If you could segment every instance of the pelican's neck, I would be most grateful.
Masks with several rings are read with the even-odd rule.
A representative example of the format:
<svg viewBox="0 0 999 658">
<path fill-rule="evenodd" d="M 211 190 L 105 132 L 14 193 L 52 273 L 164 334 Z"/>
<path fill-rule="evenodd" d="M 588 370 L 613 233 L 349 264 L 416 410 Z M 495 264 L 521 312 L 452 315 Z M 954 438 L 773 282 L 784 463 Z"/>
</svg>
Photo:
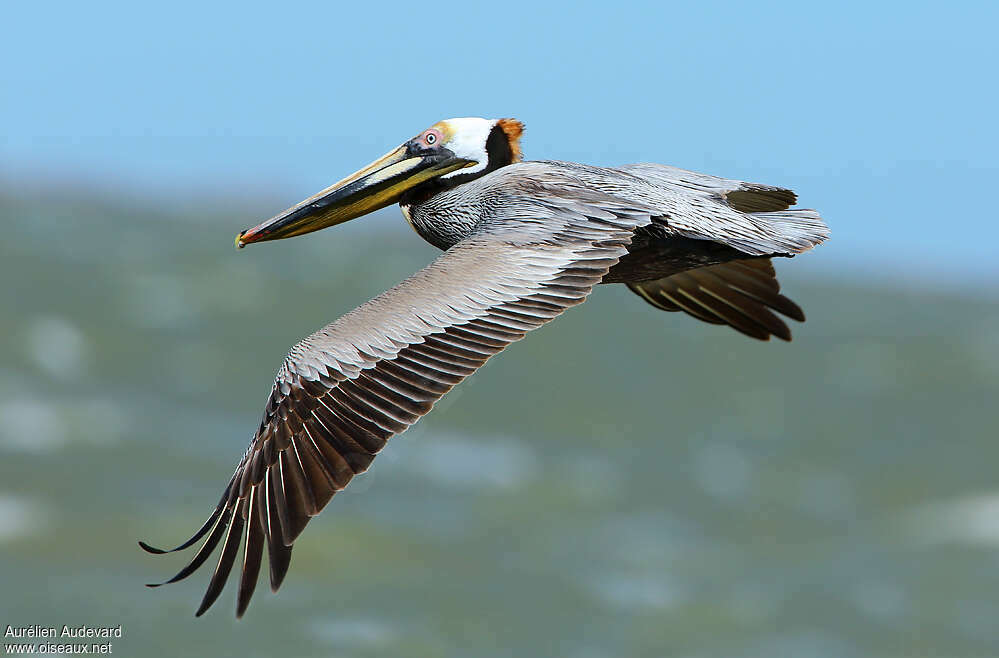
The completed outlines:
<svg viewBox="0 0 999 658">
<path fill-rule="evenodd" d="M 467 237 L 474 231 L 481 215 L 480 205 L 474 194 L 466 194 L 469 190 L 466 185 L 443 188 L 427 198 L 408 202 L 404 201 L 400 202 L 400 208 L 407 221 L 417 234 L 430 244 L 442 250 L 448 249 Z"/>
</svg>

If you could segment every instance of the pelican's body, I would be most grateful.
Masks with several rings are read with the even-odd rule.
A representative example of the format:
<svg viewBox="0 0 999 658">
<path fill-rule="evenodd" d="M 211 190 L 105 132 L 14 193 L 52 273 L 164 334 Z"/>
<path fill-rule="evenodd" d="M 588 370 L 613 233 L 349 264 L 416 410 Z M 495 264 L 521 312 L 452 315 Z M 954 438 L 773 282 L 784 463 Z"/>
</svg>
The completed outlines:
<svg viewBox="0 0 999 658">
<path fill-rule="evenodd" d="M 268 547 L 272 590 L 278 588 L 288 568 L 292 544 L 308 522 L 356 474 L 364 471 L 388 438 L 405 430 L 429 410 L 440 397 L 504 347 L 585 299 L 596 283 L 624 283 L 657 308 L 685 312 L 707 322 L 727 324 L 755 338 L 791 338 L 787 326 L 772 311 L 803 321 L 800 308 L 780 293 L 770 258 L 801 253 L 824 241 L 829 233 L 815 210 L 789 209 L 796 197 L 786 189 L 713 177 L 652 163 L 611 169 L 565 162 L 520 162 L 520 122 L 469 118 L 440 122 L 364 169 L 237 238 L 237 246 L 316 231 L 398 202 L 406 219 L 422 238 L 446 252 L 420 272 L 308 337 L 291 350 L 278 373 L 262 421 L 213 514 L 198 533 L 177 551 L 208 535 L 193 561 L 168 583 L 184 578 L 198 568 L 221 542 L 222 551 L 198 615 L 216 600 L 245 541 L 236 614 L 243 614 L 255 586 L 265 543 Z"/>
</svg>

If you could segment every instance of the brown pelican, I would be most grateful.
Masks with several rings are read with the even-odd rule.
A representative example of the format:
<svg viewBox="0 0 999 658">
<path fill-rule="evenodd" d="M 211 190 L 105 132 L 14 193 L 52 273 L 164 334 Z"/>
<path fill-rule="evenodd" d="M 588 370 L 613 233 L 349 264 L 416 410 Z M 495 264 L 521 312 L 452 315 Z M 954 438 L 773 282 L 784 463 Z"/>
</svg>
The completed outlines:
<svg viewBox="0 0 999 658">
<path fill-rule="evenodd" d="M 293 346 L 279 370 L 260 424 L 211 516 L 192 538 L 173 550 L 183 550 L 208 535 L 191 562 L 166 583 L 182 580 L 198 569 L 221 543 L 221 552 L 197 615 L 201 615 L 218 597 L 244 543 L 236 616 L 242 616 L 254 591 L 266 543 L 272 590 L 277 591 L 287 571 L 293 544 L 308 522 L 357 474 L 365 471 L 390 437 L 404 431 L 430 410 L 436 401 L 500 350 L 585 299 L 597 283 L 623 282 L 657 309 L 685 312 L 708 323 L 725 324 L 756 339 L 790 338 L 788 327 L 774 312 L 802 322 L 803 311 L 780 292 L 770 258 L 805 252 L 828 238 L 828 230 L 815 210 L 790 209 L 797 197 L 788 189 L 715 177 L 657 164 L 637 164 L 612 169 L 565 162 L 521 160 L 522 123 L 511 119 L 460 118 L 439 122 L 368 166 L 271 219 L 238 235 L 237 246 L 301 235 L 350 220 L 398 202 L 407 221 L 424 240 L 446 251 L 426 268 Z M 148 552 L 166 553 L 139 542 Z"/>
</svg>

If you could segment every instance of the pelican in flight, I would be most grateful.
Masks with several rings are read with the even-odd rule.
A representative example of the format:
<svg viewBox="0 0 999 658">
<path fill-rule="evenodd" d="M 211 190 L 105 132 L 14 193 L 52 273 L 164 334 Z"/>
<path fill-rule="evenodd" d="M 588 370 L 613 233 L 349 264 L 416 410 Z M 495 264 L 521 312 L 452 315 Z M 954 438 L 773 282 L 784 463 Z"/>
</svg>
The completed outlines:
<svg viewBox="0 0 999 658">
<path fill-rule="evenodd" d="M 206 538 L 190 562 L 167 583 L 177 582 L 193 573 L 222 545 L 198 617 L 216 601 L 243 547 L 235 614 L 242 616 L 254 591 L 266 544 L 271 589 L 276 592 L 288 571 L 293 544 L 310 520 L 357 474 L 364 472 L 389 438 L 404 431 L 432 409 L 434 403 L 502 349 L 586 299 L 597 283 L 623 283 L 657 309 L 684 312 L 704 322 L 727 325 L 755 339 L 791 339 L 788 327 L 778 314 L 803 322 L 802 309 L 782 294 L 770 259 L 805 252 L 828 238 L 828 230 L 815 210 L 790 208 L 797 200 L 792 190 L 711 176 L 653 163 L 610 168 L 555 161 L 521 161 L 522 123 L 512 119 L 457 118 L 436 123 L 375 162 L 269 220 L 237 235 L 237 246 L 301 235 L 348 221 L 395 203 L 418 235 L 445 252 L 421 271 L 299 342 L 290 350 L 277 374 L 260 423 L 214 511 L 192 538 L 173 550 L 183 550 Z M 139 542 L 150 553 L 167 553 Z"/>
</svg>

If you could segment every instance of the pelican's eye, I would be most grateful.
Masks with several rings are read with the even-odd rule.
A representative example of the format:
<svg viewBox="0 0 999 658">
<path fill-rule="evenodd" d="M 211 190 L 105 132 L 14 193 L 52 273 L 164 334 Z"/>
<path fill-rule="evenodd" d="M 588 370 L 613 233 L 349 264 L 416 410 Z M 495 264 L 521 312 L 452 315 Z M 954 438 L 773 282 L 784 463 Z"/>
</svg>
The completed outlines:
<svg viewBox="0 0 999 658">
<path fill-rule="evenodd" d="M 441 134 L 436 130 L 432 129 L 425 132 L 422 140 L 425 145 L 429 146 L 433 146 L 437 144 L 441 138 Z"/>
</svg>

